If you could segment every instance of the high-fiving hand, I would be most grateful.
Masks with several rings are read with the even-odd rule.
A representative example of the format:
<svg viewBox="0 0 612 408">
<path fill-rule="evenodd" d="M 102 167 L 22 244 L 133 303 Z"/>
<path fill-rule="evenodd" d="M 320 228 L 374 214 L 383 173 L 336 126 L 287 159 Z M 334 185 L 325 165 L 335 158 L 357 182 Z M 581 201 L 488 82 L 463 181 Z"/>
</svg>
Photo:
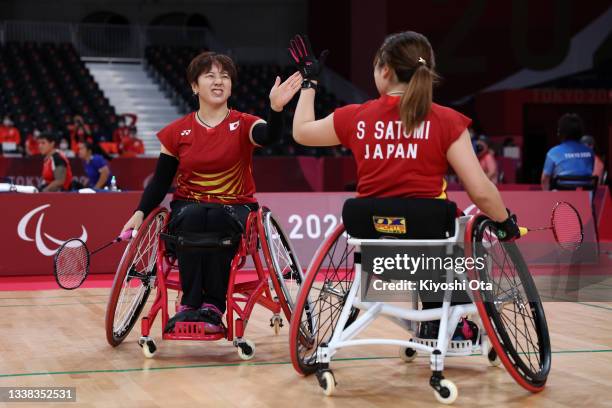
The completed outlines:
<svg viewBox="0 0 612 408">
<path fill-rule="evenodd" d="M 315 56 L 309 40 L 307 36 L 297 34 L 290 42 L 289 52 L 303 78 L 306 80 L 317 81 L 320 75 L 329 51 L 327 50 L 322 51 L 318 59 Z"/>
<path fill-rule="evenodd" d="M 280 112 L 283 108 L 301 88 L 302 77 L 299 72 L 296 72 L 281 84 L 281 78 L 277 76 L 269 95 L 271 108 L 276 112 Z"/>
</svg>

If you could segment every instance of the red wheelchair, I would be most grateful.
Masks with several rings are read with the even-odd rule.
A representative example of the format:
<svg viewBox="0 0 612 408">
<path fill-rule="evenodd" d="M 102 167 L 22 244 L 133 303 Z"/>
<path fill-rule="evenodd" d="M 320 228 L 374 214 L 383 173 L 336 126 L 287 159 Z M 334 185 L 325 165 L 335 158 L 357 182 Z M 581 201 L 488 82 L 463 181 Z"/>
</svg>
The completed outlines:
<svg viewBox="0 0 612 408">
<path fill-rule="evenodd" d="M 255 351 L 255 344 L 244 337 L 246 328 L 254 306 L 258 304 L 273 312 L 269 323 L 277 335 L 283 325 L 281 310 L 289 322 L 303 278 L 303 270 L 287 236 L 268 208 L 262 207 L 249 214 L 235 255 L 231 263 L 224 328 L 222 333 L 205 333 L 203 322 L 177 322 L 173 331 L 162 334 L 162 340 L 190 340 L 211 341 L 225 339 L 232 341 L 242 359 L 247 360 L 253 358 Z M 169 318 L 168 289 L 178 291 L 175 309 L 180 304 L 181 288 L 176 257 L 159 235 L 166 231 L 169 218 L 168 210 L 159 207 L 145 219 L 136 236 L 128 245 L 119 264 L 114 280 L 106 312 L 105 324 L 107 341 L 113 347 L 117 346 L 127 337 L 144 309 L 151 291 L 157 289 L 154 301 L 148 312 L 141 318 L 141 336 L 138 343 L 146 357 L 153 358 L 158 348 L 151 334 L 151 328 L 160 310 L 162 331 Z M 248 257 L 252 259 L 252 270 L 246 270 Z M 251 280 L 244 280 L 249 271 L 254 276 Z"/>
</svg>

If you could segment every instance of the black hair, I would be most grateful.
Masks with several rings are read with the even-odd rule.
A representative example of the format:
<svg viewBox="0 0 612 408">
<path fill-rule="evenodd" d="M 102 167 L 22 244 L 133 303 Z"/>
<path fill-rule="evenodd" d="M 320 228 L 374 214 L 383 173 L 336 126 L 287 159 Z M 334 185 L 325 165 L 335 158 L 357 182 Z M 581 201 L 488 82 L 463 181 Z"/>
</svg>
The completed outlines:
<svg viewBox="0 0 612 408">
<path fill-rule="evenodd" d="M 85 141 L 81 141 L 83 142 L 79 142 L 79 143 L 84 145 L 86 149 L 93 152 L 93 149 L 94 147 L 92 143 Z"/>
<path fill-rule="evenodd" d="M 36 139 L 38 140 L 40 139 L 44 139 L 48 141 L 49 142 L 53 142 L 57 147 L 58 143 L 58 139 L 53 133 L 45 131 L 44 131 L 39 134 Z"/>
<path fill-rule="evenodd" d="M 558 124 L 557 133 L 559 137 L 563 140 L 579 140 L 584 134 L 584 130 L 583 123 L 579 115 L 572 113 L 566 113 L 559 119 Z"/>
</svg>

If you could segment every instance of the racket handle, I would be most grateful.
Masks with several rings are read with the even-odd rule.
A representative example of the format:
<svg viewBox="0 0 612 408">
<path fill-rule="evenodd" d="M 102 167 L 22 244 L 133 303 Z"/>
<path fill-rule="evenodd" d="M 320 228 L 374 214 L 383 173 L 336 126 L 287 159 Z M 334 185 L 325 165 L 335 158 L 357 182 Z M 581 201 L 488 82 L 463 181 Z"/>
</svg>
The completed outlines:
<svg viewBox="0 0 612 408">
<path fill-rule="evenodd" d="M 525 227 L 519 227 L 520 235 L 521 236 L 523 236 L 527 234 L 529 230 Z"/>
<path fill-rule="evenodd" d="M 119 241 L 128 240 L 135 236 L 135 230 L 133 229 L 128 229 L 120 234 L 119 239 Z"/>
</svg>

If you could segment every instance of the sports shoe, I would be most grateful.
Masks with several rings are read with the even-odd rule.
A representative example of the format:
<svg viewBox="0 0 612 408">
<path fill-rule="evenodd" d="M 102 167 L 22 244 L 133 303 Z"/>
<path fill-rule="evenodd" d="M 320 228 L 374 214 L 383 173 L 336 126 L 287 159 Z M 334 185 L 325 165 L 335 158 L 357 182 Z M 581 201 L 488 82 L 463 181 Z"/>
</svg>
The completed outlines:
<svg viewBox="0 0 612 408">
<path fill-rule="evenodd" d="M 222 333 L 224 330 L 222 323 L 222 317 L 223 313 L 214 305 L 207 303 L 203 303 L 199 310 L 199 321 L 204 322 L 205 332 L 208 334 Z"/>
<path fill-rule="evenodd" d="M 164 332 L 167 333 L 174 331 L 175 324 L 178 322 L 195 322 L 200 321 L 200 316 L 198 310 L 190 306 L 186 305 L 180 305 L 176 314 L 170 319 L 168 321 L 164 329 Z"/>
</svg>

